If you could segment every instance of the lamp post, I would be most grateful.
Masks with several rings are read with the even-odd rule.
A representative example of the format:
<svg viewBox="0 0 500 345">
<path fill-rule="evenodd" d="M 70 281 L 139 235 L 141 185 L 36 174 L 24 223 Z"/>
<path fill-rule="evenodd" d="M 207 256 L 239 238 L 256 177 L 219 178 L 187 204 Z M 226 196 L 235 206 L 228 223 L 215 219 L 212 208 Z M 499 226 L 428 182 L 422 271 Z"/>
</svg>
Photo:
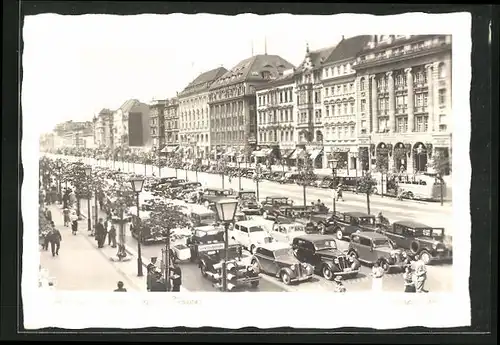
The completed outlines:
<svg viewBox="0 0 500 345">
<path fill-rule="evenodd" d="M 238 182 L 240 192 L 242 190 L 241 181 L 241 161 L 239 157 L 237 158 L 238 170 Z"/>
<path fill-rule="evenodd" d="M 443 182 L 444 182 L 441 174 L 439 172 L 436 177 L 439 181 L 440 185 L 440 203 L 442 207 L 444 202 L 443 193 Z"/>
<path fill-rule="evenodd" d="M 91 232 L 92 230 L 91 221 L 90 202 L 91 196 L 90 181 L 87 182 L 88 197 L 87 195 L 88 207 L 88 212 L 87 216 L 88 222 L 88 231 Z M 92 167 L 91 166 L 87 166 L 83 169 L 85 170 L 85 174 L 88 180 L 90 180 L 92 171 Z"/>
<path fill-rule="evenodd" d="M 335 184 L 336 174 L 336 170 L 338 162 L 336 159 L 330 161 L 330 166 L 332 170 L 333 186 L 333 191 L 335 191 L 331 194 L 333 194 L 333 214 L 335 214 L 336 210 L 336 201 L 335 188 L 336 182 Z"/>
<path fill-rule="evenodd" d="M 143 188 L 144 179 L 139 177 L 135 177 L 130 181 L 134 192 L 136 195 L 137 218 L 138 233 L 137 246 L 138 244 L 137 250 L 138 254 L 137 255 L 137 274 L 139 277 L 143 276 L 142 254 L 141 249 L 142 234 L 142 230 L 141 226 L 138 222 L 140 218 L 139 199 L 139 195 Z"/>
<path fill-rule="evenodd" d="M 420 144 L 417 148 L 417 155 L 418 165 L 417 172 L 421 171 L 421 157 L 423 150 L 422 144 Z"/>
<path fill-rule="evenodd" d="M 225 232 L 224 233 L 224 259 L 222 263 L 222 289 L 224 292 L 227 291 L 227 276 L 226 265 L 228 258 L 228 232 L 229 224 L 234 221 L 236 211 L 238 202 L 237 199 L 225 198 L 221 198 L 215 202 L 218 218 L 222 222 L 224 223 Z"/>
</svg>

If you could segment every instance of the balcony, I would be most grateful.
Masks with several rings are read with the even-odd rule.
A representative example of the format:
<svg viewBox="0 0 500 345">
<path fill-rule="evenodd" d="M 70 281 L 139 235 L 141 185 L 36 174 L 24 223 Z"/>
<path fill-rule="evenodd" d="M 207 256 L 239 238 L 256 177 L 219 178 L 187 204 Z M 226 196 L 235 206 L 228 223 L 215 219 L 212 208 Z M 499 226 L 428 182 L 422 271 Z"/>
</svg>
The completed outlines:
<svg viewBox="0 0 500 345">
<path fill-rule="evenodd" d="M 427 113 L 428 111 L 427 106 L 418 106 L 414 108 L 414 113 L 416 114 L 420 114 Z"/>
<path fill-rule="evenodd" d="M 397 107 L 395 110 L 395 114 L 400 115 L 402 115 L 407 114 L 407 110 L 408 110 L 407 106 L 403 107 Z"/>
<path fill-rule="evenodd" d="M 388 109 L 380 109 L 382 110 L 377 110 L 377 115 L 380 116 L 388 116 Z"/>
</svg>

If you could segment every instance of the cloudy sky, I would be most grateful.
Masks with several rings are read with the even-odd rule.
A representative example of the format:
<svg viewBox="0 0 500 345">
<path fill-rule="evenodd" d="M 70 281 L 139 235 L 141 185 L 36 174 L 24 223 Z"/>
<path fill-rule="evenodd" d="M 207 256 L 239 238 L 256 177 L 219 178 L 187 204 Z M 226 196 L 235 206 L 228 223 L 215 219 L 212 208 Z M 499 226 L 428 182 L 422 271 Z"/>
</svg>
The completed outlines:
<svg viewBox="0 0 500 345">
<path fill-rule="evenodd" d="M 267 40 L 267 53 L 281 56 L 296 66 L 304 59 L 306 41 L 312 50 L 336 44 L 343 34 L 348 37 L 358 34 L 370 34 L 375 33 L 366 26 L 351 24 L 358 21 L 347 15 L 325 16 L 309 16 L 283 15 L 261 16 L 249 14 L 235 16 L 171 14 L 167 15 L 112 16 L 102 15 L 65 16 L 45 14 L 26 18 L 23 29 L 24 51 L 22 59 L 23 67 L 22 102 L 24 116 L 32 119 L 43 117 L 43 121 L 37 122 L 37 129 L 41 132 L 51 131 L 57 123 L 72 119 L 77 121 L 89 120 L 102 108 L 116 109 L 127 99 L 136 98 L 144 102 L 174 96 L 200 73 L 222 65 L 229 69 L 243 59 L 250 57 L 253 49 L 255 54 L 264 53 L 264 41 Z M 395 26 L 406 32 L 409 21 L 400 17 L 398 26 L 388 24 L 387 18 L 367 17 L 378 22 L 379 34 L 393 33 Z M 419 32 L 426 29 L 414 23 Z"/>
</svg>

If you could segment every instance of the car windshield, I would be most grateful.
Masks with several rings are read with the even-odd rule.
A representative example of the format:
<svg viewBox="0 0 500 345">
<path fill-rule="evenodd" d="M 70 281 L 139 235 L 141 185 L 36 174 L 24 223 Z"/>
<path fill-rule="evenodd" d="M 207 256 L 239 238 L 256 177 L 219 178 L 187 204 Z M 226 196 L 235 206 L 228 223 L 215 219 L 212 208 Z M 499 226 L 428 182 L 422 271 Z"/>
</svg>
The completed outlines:
<svg viewBox="0 0 500 345">
<path fill-rule="evenodd" d="M 281 204 L 285 204 L 287 203 L 287 199 L 285 198 L 283 199 L 272 199 L 272 203 Z"/>
<path fill-rule="evenodd" d="M 375 224 L 375 219 L 371 217 L 361 217 L 363 218 L 359 218 L 359 224 L 364 225 L 371 225 Z"/>
<path fill-rule="evenodd" d="M 255 201 L 256 199 L 256 197 L 254 193 L 243 193 L 239 195 L 242 200 L 249 201 Z"/>
<path fill-rule="evenodd" d="M 438 238 L 443 236 L 443 229 L 422 228 L 420 229 L 416 229 L 415 232 L 415 236 L 421 236 Z"/>
<path fill-rule="evenodd" d="M 277 258 L 285 256 L 293 256 L 293 252 L 291 248 L 281 248 L 283 249 L 279 249 L 274 252 L 275 253 L 275 257 Z"/>
<path fill-rule="evenodd" d="M 388 247 L 390 248 L 391 246 L 388 240 L 389 239 L 374 239 L 373 242 L 373 247 L 378 248 L 384 247 Z"/>
<path fill-rule="evenodd" d="M 205 221 L 206 220 L 211 220 L 215 221 L 215 217 L 214 214 L 201 214 L 200 217 L 200 219 Z"/>
<path fill-rule="evenodd" d="M 250 234 L 252 232 L 260 232 L 265 230 L 262 227 L 258 226 L 251 226 L 250 228 L 249 226 L 249 230 Z"/>
<path fill-rule="evenodd" d="M 329 249 L 337 249 L 336 243 L 335 240 L 331 239 L 326 239 L 328 240 L 319 240 L 314 242 L 314 243 L 316 250 Z"/>
</svg>

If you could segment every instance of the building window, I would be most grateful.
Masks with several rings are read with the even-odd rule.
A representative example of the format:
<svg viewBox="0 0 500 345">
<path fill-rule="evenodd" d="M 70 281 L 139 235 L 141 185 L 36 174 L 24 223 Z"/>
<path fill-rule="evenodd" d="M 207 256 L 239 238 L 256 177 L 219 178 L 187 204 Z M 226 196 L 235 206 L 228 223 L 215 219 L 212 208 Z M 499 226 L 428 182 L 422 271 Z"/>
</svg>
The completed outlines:
<svg viewBox="0 0 500 345">
<path fill-rule="evenodd" d="M 337 65 L 335 68 L 334 66 L 333 75 L 336 76 L 339 74 Z"/>
<path fill-rule="evenodd" d="M 355 84 L 351 83 L 349 85 L 349 92 L 353 92 L 354 90 L 354 85 Z"/>
<path fill-rule="evenodd" d="M 365 89 L 365 78 L 361 78 L 360 81 L 360 91 L 364 91 Z"/>
<path fill-rule="evenodd" d="M 346 94 L 347 92 L 347 84 L 344 84 L 343 87 L 343 93 Z"/>
<path fill-rule="evenodd" d="M 328 117 L 329 117 L 329 107 L 327 104 L 325 107 L 325 116 Z"/>
<path fill-rule="evenodd" d="M 337 95 L 340 95 L 341 93 L 341 87 L 339 84 L 337 87 Z"/>
<path fill-rule="evenodd" d="M 439 89 L 439 105 L 441 106 L 445 105 L 446 99 L 446 90 L 444 89 Z"/>
<path fill-rule="evenodd" d="M 350 102 L 350 114 L 354 114 L 354 102 Z"/>
<path fill-rule="evenodd" d="M 315 94 L 315 103 L 320 103 L 321 101 L 321 95 L 319 91 L 316 91 Z"/>
<path fill-rule="evenodd" d="M 388 127 L 387 124 L 387 118 L 380 118 L 378 119 L 379 127 L 379 132 L 386 132 Z"/>
<path fill-rule="evenodd" d="M 355 130 L 355 128 L 356 127 L 352 126 L 350 128 L 350 136 L 351 138 L 355 136 L 354 134 Z"/>
<path fill-rule="evenodd" d="M 446 77 L 445 63 L 444 65 L 444 63 L 440 63 L 438 66 L 438 75 L 440 79 L 442 79 Z"/>
<path fill-rule="evenodd" d="M 284 102 L 287 103 L 288 101 L 288 92 L 286 89 L 284 92 Z"/>
<path fill-rule="evenodd" d="M 396 127 L 397 132 L 402 133 L 406 133 L 408 129 L 408 118 L 405 116 L 400 116 L 402 117 L 397 117 L 397 129 Z"/>
<path fill-rule="evenodd" d="M 331 115 L 334 116 L 335 116 L 335 111 L 336 107 L 334 103 L 332 106 L 332 111 Z"/>
<path fill-rule="evenodd" d="M 348 108 L 348 104 L 346 103 L 344 103 L 343 106 L 344 110 L 344 114 L 347 115 Z"/>
<path fill-rule="evenodd" d="M 337 134 L 336 129 L 336 127 L 332 127 L 332 139 L 335 139 Z"/>
<path fill-rule="evenodd" d="M 428 117 L 426 116 L 417 116 L 416 119 L 416 132 L 427 132 L 428 128 Z"/>
<path fill-rule="evenodd" d="M 329 77 L 329 70 L 327 67 L 324 72 L 326 73 L 324 73 L 325 77 Z"/>
<path fill-rule="evenodd" d="M 366 100 L 364 99 L 362 99 L 360 104 L 360 108 L 361 112 L 365 112 L 366 110 Z"/>
<path fill-rule="evenodd" d="M 337 115 L 341 116 L 339 115 L 341 115 L 342 105 L 339 103 L 337 107 Z"/>
<path fill-rule="evenodd" d="M 325 97 L 329 96 L 329 88 L 327 88 L 329 87 L 325 88 Z"/>
</svg>

